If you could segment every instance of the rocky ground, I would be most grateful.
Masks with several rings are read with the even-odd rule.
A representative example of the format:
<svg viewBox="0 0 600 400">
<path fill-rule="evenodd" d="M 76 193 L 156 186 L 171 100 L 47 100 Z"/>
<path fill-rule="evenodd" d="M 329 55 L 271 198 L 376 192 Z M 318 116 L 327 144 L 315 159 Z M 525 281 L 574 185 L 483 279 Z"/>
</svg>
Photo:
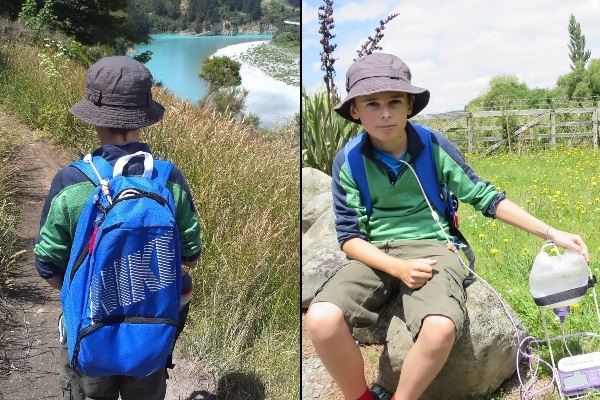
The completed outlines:
<svg viewBox="0 0 600 400">
<path fill-rule="evenodd" d="M 302 314 L 302 322 L 302 400 L 345 400 L 340 391 L 323 366 L 317 355 L 304 327 L 304 313 Z M 365 363 L 365 374 L 368 386 L 373 387 L 377 381 L 379 356 L 383 349 L 383 345 L 361 345 L 360 349 Z M 484 400 L 518 400 L 523 399 L 518 377 L 516 374 L 508 380 L 492 395 Z M 551 384 L 547 377 L 537 380 L 531 392 L 547 387 L 551 388 L 533 397 L 526 397 L 530 400 L 545 400 L 558 399 L 557 390 Z M 523 377 L 524 382 L 527 383 L 528 375 Z"/>
<path fill-rule="evenodd" d="M 40 278 L 35 269 L 32 249 L 39 226 L 39 219 L 43 203 L 54 174 L 72 160 L 72 156 L 44 139 L 36 139 L 34 133 L 11 116 L 0 110 L 0 135 L 15 135 L 21 143 L 17 158 L 21 190 L 20 203 L 21 224 L 18 232 L 20 247 L 26 251 L 19 259 L 14 269 L 14 281 L 11 289 L 1 295 L 0 312 L 5 327 L 0 332 L 0 400 L 43 399 L 62 399 L 62 392 L 58 385 L 59 359 L 59 346 L 57 330 L 57 320 L 60 313 L 59 293 Z M 187 400 L 216 399 L 212 377 L 198 365 L 183 359 L 177 349 L 174 359 L 176 367 L 170 372 L 166 400 Z"/>
</svg>

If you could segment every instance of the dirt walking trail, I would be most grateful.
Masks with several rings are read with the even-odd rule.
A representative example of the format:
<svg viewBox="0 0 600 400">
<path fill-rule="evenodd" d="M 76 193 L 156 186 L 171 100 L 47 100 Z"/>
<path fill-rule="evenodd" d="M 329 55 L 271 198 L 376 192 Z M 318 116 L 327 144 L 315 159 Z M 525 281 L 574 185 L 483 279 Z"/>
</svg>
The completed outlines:
<svg viewBox="0 0 600 400">
<path fill-rule="evenodd" d="M 0 400 L 49 399 L 62 399 L 62 391 L 59 386 L 59 346 L 57 330 L 57 321 L 61 311 L 59 293 L 40 278 L 35 269 L 32 249 L 39 226 L 39 219 L 42 207 L 53 177 L 58 170 L 72 161 L 72 157 L 63 150 L 51 144 L 45 139 L 35 139 L 33 132 L 10 115 L 0 109 L 0 135 L 14 135 L 20 143 L 17 159 L 20 190 L 19 202 L 21 217 L 21 222 L 18 232 L 20 249 L 26 250 L 14 267 L 14 285 L 7 295 L 7 302 L 1 310 L 7 323 L 4 332 L 0 331 Z M 183 361 L 177 350 L 174 359 L 175 369 L 170 371 L 166 400 L 188 400 L 215 399 L 211 376 L 187 361 Z M 8 314 L 3 308 L 8 307 Z"/>
</svg>

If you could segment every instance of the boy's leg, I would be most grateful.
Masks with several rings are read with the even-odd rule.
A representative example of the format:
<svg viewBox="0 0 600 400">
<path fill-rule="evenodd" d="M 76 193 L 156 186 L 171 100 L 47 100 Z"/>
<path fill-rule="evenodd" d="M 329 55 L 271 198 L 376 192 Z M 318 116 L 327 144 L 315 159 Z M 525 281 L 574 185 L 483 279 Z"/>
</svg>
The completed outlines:
<svg viewBox="0 0 600 400">
<path fill-rule="evenodd" d="M 76 373 L 70 365 L 67 344 L 63 343 L 61 346 L 61 370 L 60 377 L 63 394 L 63 400 L 84 400 L 88 399 L 99 400 L 117 400 L 119 396 L 117 388 L 114 381 L 114 377 L 92 378 Z"/>
<path fill-rule="evenodd" d="M 432 279 L 418 290 L 411 290 L 404 286 L 401 287 L 403 305 L 407 327 L 416 339 L 415 343 L 408 353 L 402 367 L 399 384 L 394 399 L 399 400 L 418 399 L 442 369 L 456 340 L 460 337 L 466 315 L 466 295 L 462 282 L 464 278 L 464 271 L 457 256 L 448 250 L 442 242 L 428 241 L 407 242 L 406 254 L 408 258 L 433 258 L 437 260 Z"/>
<path fill-rule="evenodd" d="M 121 400 L 164 400 L 166 393 L 166 370 L 161 371 L 142 378 L 131 377 L 127 376 L 118 376 L 118 382 L 119 389 L 121 396 Z"/>
<path fill-rule="evenodd" d="M 352 335 L 352 328 L 369 326 L 377 321 L 380 309 L 393 290 L 397 287 L 395 279 L 386 274 L 351 260 L 338 269 L 318 291 L 307 313 L 305 321 L 308 333 L 322 362 L 342 392 L 346 399 L 352 400 L 359 399 L 367 389 L 364 373 L 364 362 L 359 349 Z M 387 252 L 387 244 L 380 244 L 380 249 Z"/>
<path fill-rule="evenodd" d="M 418 338 L 406 357 L 403 364 L 398 387 L 395 396 L 395 400 L 401 400 L 418 399 L 441 370 L 446 361 L 451 350 L 456 336 L 455 330 L 455 326 L 452 320 L 442 315 L 429 315 L 424 320 Z"/>
<path fill-rule="evenodd" d="M 364 392 L 367 386 L 364 374 L 364 361 L 361 353 L 352 336 L 341 309 L 337 305 L 326 302 L 312 304 L 306 316 L 306 326 L 311 340 L 323 364 L 342 392 L 346 399 L 358 399 Z"/>
</svg>

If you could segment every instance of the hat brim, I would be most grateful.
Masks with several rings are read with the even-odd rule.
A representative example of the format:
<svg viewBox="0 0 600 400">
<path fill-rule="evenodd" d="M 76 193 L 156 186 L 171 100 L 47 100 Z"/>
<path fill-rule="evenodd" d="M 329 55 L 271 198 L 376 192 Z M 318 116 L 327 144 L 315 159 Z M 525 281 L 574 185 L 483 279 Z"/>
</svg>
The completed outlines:
<svg viewBox="0 0 600 400">
<path fill-rule="evenodd" d="M 344 100 L 334 107 L 334 110 L 342 117 L 348 120 L 360 124 L 360 120 L 353 118 L 350 113 L 350 108 L 353 99 L 359 96 L 364 96 L 387 91 L 398 92 L 404 92 L 415 96 L 412 111 L 406 118 L 410 118 L 416 115 L 426 107 L 430 98 L 430 92 L 426 89 L 412 85 L 403 80 L 380 77 L 376 77 L 368 79 L 364 79 L 354 84 L 346 96 Z"/>
<path fill-rule="evenodd" d="M 150 105 L 146 107 L 118 107 L 103 105 L 99 106 L 84 98 L 70 108 L 69 112 L 77 118 L 92 125 L 110 128 L 125 129 L 136 129 L 151 125 L 161 120 L 166 109 L 158 102 L 151 100 Z"/>
</svg>

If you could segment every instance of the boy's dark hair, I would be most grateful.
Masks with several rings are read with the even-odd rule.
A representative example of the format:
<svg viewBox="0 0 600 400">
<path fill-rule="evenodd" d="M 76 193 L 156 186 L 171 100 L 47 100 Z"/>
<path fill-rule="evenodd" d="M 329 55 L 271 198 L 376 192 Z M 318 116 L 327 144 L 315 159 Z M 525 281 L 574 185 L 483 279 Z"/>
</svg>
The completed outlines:
<svg viewBox="0 0 600 400">
<path fill-rule="evenodd" d="M 119 128 L 107 128 L 109 131 L 115 135 L 120 135 L 124 141 L 127 141 L 127 137 L 129 133 L 133 131 L 135 129 Z"/>
</svg>

